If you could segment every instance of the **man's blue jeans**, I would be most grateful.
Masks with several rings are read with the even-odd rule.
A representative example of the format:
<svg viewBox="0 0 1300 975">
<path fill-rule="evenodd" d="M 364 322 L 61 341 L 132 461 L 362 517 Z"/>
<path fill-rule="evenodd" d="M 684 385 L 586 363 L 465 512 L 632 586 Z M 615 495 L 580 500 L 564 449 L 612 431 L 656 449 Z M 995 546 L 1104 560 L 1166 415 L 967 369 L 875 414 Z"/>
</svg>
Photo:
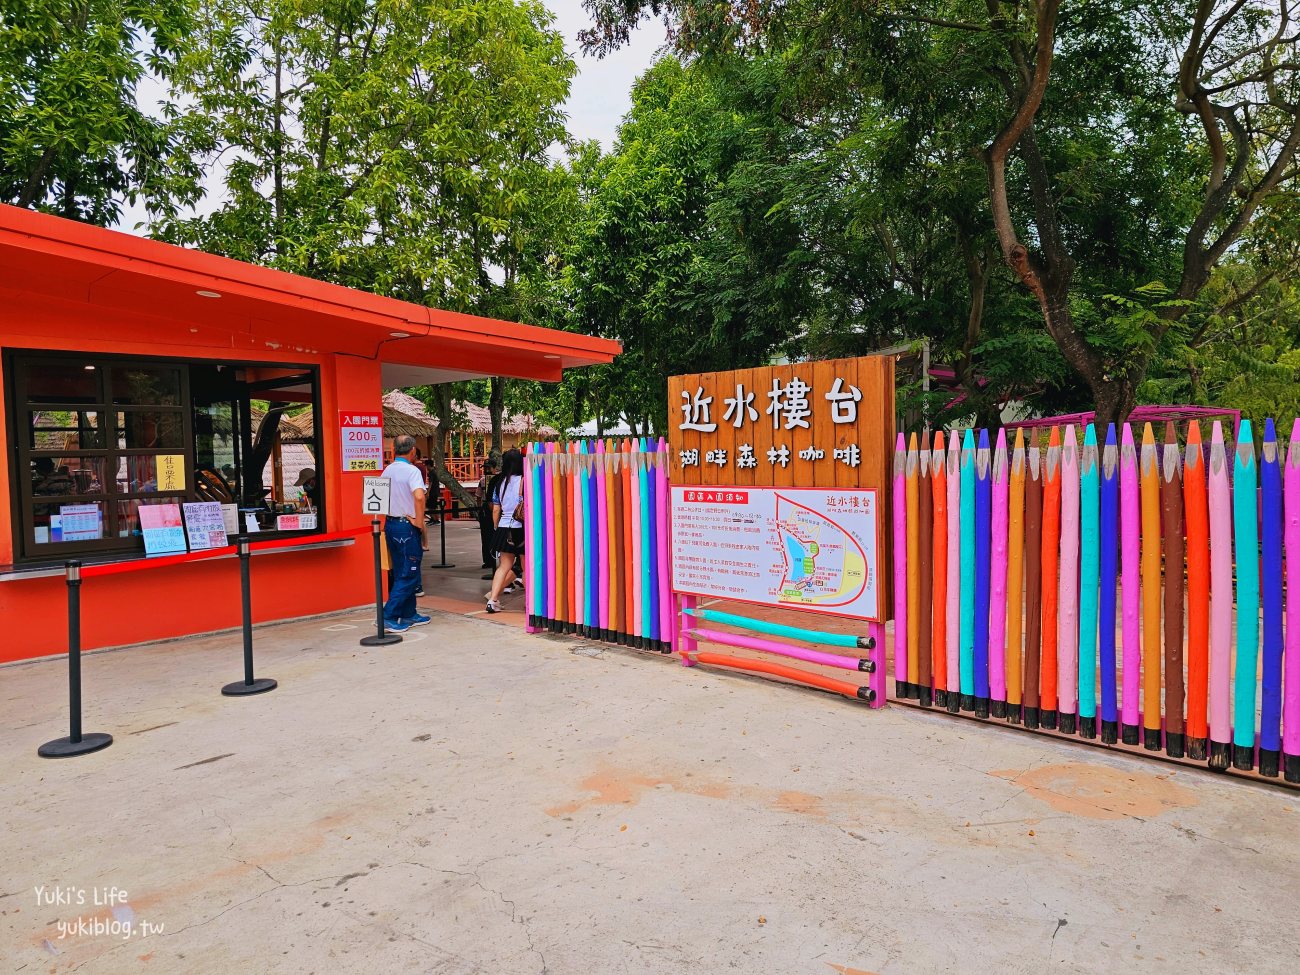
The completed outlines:
<svg viewBox="0 0 1300 975">
<path fill-rule="evenodd" d="M 404 519 L 388 518 L 385 524 L 385 533 L 393 574 L 393 584 L 384 607 L 384 618 L 389 621 L 410 620 L 416 615 L 417 610 L 415 593 L 419 587 L 423 549 L 420 534 L 410 522 Z"/>
</svg>

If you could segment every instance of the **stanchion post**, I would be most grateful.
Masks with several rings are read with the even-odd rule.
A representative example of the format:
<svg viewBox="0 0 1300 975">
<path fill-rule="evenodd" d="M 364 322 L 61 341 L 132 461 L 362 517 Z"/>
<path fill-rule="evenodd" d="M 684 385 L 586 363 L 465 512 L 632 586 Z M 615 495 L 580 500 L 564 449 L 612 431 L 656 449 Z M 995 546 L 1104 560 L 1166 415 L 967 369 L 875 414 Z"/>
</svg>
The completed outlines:
<svg viewBox="0 0 1300 975">
<path fill-rule="evenodd" d="M 445 569 L 454 568 L 456 564 L 448 563 L 446 559 L 445 525 L 446 521 L 446 504 L 441 490 L 438 490 L 436 508 L 439 514 L 440 544 L 440 562 L 436 564 L 430 564 L 428 568 L 437 569 Z"/>
<path fill-rule="evenodd" d="M 398 633 L 386 633 L 383 610 L 383 581 L 381 546 L 382 542 L 380 519 L 376 516 L 372 521 L 376 624 L 376 634 L 360 639 L 360 645 L 368 647 L 393 645 L 402 642 L 403 638 Z"/>
<path fill-rule="evenodd" d="M 68 598 L 68 633 L 70 735 L 47 742 L 38 748 L 38 755 L 47 758 L 69 757 L 99 750 L 112 744 L 112 736 L 105 733 L 83 734 L 81 716 L 81 684 L 80 661 L 81 648 L 80 629 L 80 611 L 81 563 L 77 561 L 68 561 L 65 566 Z"/>
<path fill-rule="evenodd" d="M 223 686 L 221 693 L 226 696 L 247 696 L 266 692 L 275 688 L 278 684 L 275 680 L 266 678 L 254 679 L 251 601 L 251 585 L 250 568 L 251 552 L 249 538 L 244 534 L 240 534 L 237 540 L 241 579 L 242 626 L 244 669 L 244 680 L 231 683 Z"/>
</svg>

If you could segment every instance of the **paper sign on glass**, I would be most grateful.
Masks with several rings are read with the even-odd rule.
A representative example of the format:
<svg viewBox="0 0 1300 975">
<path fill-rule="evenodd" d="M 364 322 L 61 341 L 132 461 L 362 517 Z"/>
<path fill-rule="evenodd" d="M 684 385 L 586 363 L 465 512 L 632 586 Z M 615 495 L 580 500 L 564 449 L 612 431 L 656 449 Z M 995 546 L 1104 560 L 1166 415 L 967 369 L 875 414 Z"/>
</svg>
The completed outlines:
<svg viewBox="0 0 1300 975">
<path fill-rule="evenodd" d="M 186 538 L 181 516 L 180 505 L 173 503 L 142 505 L 138 510 L 138 516 L 147 554 L 182 553 L 186 551 Z"/>
<path fill-rule="evenodd" d="M 193 502 L 183 504 L 186 531 L 191 551 L 221 548 L 229 545 L 221 502 Z"/>
</svg>

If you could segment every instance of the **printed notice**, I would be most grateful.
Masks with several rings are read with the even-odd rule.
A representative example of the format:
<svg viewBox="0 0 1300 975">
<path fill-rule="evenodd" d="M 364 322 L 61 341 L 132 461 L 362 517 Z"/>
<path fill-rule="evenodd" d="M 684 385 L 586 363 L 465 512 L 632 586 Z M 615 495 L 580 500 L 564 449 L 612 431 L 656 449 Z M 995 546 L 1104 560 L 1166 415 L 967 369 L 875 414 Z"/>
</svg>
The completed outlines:
<svg viewBox="0 0 1300 975">
<path fill-rule="evenodd" d="M 82 541 L 102 538 L 102 514 L 98 504 L 85 504 L 83 505 L 64 505 L 59 508 L 61 527 L 61 541 Z"/>
<path fill-rule="evenodd" d="M 878 621 L 877 507 L 875 490 L 730 487 L 672 487 L 673 586 L 679 592 Z"/>
<path fill-rule="evenodd" d="M 342 443 L 342 468 L 344 472 L 367 471 L 380 471 L 383 466 L 383 444 L 382 413 L 360 413 L 353 411 L 340 411 L 339 415 Z"/>
<path fill-rule="evenodd" d="M 147 554 L 186 553 L 186 535 L 182 522 L 180 506 L 174 503 L 142 505 L 137 512 Z"/>
<path fill-rule="evenodd" d="M 225 547 L 228 543 L 225 518 L 221 502 L 191 502 L 183 505 L 186 532 L 191 552 Z"/>
</svg>

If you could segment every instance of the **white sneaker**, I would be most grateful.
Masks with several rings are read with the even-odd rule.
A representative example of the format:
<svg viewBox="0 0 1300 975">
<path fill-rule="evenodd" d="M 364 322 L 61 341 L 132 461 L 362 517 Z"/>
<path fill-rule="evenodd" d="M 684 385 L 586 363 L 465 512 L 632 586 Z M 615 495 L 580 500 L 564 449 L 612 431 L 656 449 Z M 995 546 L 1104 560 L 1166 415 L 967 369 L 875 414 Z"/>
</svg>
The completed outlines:
<svg viewBox="0 0 1300 975">
<path fill-rule="evenodd" d="M 502 607 L 499 602 L 489 599 L 486 605 L 486 609 L 488 613 L 494 614 L 502 611 Z"/>
</svg>

